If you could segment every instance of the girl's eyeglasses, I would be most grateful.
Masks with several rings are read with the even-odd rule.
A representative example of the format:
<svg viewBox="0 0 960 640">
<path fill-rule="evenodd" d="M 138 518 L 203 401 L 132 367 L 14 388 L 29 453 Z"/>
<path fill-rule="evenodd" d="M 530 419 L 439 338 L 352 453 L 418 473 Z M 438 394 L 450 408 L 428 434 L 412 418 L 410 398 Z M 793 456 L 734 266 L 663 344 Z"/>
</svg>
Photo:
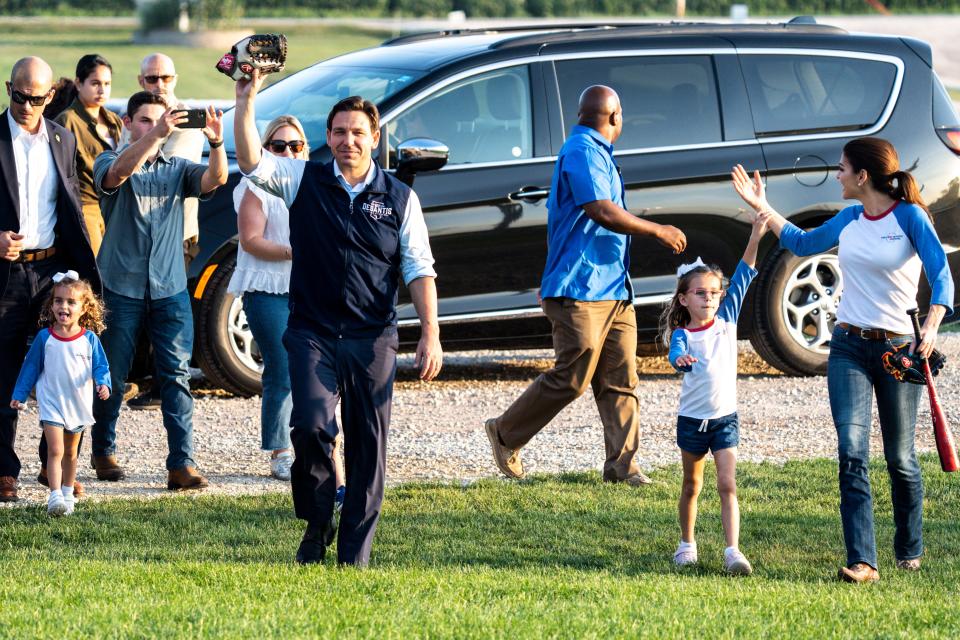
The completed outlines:
<svg viewBox="0 0 960 640">
<path fill-rule="evenodd" d="M 696 289 L 691 289 L 687 291 L 688 294 L 692 294 L 702 299 L 707 299 L 708 297 L 717 298 L 721 298 L 725 296 L 725 291 L 723 290 L 698 288 Z"/>
<path fill-rule="evenodd" d="M 301 152 L 304 148 L 305 144 L 304 140 L 293 140 L 289 141 L 279 140 L 271 140 L 264 145 L 274 153 L 278 154 L 283 153 L 288 146 L 292 153 L 296 154 Z"/>
</svg>

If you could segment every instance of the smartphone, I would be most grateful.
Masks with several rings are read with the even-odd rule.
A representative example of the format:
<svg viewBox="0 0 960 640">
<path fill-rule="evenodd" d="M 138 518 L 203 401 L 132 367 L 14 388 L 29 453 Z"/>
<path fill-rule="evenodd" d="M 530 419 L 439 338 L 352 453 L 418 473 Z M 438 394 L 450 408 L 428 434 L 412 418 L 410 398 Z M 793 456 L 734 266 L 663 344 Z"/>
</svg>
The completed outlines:
<svg viewBox="0 0 960 640">
<path fill-rule="evenodd" d="M 206 127 L 206 110 L 202 109 L 187 109 L 175 111 L 174 113 L 187 115 L 187 121 L 177 124 L 178 128 L 202 128 Z"/>
</svg>

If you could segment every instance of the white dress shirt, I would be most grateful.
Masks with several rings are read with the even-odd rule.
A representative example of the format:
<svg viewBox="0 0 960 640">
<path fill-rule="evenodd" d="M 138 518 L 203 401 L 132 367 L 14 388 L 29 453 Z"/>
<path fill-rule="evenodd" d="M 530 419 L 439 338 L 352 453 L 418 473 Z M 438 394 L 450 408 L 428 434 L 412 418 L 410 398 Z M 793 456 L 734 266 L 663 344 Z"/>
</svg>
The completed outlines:
<svg viewBox="0 0 960 640">
<path fill-rule="evenodd" d="M 401 273 L 405 285 L 420 277 L 437 277 L 433 266 L 434 261 L 429 243 L 428 233 L 420 202 L 415 192 L 411 190 L 400 229 Z M 281 198 L 288 208 L 293 204 L 300 186 L 307 162 L 296 158 L 279 157 L 264 151 L 258 164 L 251 172 L 242 174 L 266 192 Z M 334 174 L 352 201 L 370 185 L 379 169 L 374 162 L 364 180 L 352 188 L 344 178 L 335 160 L 333 161 Z"/>
<path fill-rule="evenodd" d="M 20 127 L 13 118 L 8 108 L 7 113 L 18 179 L 20 234 L 24 236 L 22 243 L 25 250 L 44 249 L 54 246 L 55 240 L 55 227 L 57 219 L 56 207 L 57 199 L 57 172 L 45 121 L 41 119 L 39 133 L 31 134 Z"/>
</svg>

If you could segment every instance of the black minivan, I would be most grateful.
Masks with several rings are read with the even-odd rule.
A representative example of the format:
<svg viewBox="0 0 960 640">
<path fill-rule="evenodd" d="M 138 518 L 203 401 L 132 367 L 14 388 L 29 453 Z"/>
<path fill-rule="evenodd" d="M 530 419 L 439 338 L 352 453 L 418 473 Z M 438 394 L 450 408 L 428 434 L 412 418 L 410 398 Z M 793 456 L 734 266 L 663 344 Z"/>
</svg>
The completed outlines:
<svg viewBox="0 0 960 640">
<path fill-rule="evenodd" d="M 316 160 L 330 159 L 324 144 L 326 113 L 337 100 L 356 93 L 377 103 L 383 118 L 379 161 L 385 169 L 410 176 L 423 205 L 436 263 L 442 341 L 446 350 L 550 346 L 550 329 L 536 298 L 546 254 L 546 204 L 555 157 L 576 118 L 578 94 L 588 85 L 601 83 L 620 93 L 625 126 L 616 147 L 631 213 L 681 228 L 689 239 L 686 253 L 677 257 L 651 239 L 632 242 L 631 265 L 641 351 L 655 347 L 659 311 L 672 292 L 677 264 L 699 257 L 733 271 L 750 230 L 748 214 L 729 184 L 729 172 L 737 162 L 764 173 L 771 202 L 798 226 L 816 226 L 845 206 L 833 177 L 843 144 L 853 137 L 876 135 L 890 139 L 921 184 L 956 280 L 960 241 L 960 119 L 932 67 L 930 45 L 915 39 L 849 33 L 802 18 L 781 25 L 680 24 L 584 25 L 448 31 L 406 36 L 316 64 L 263 90 L 256 103 L 259 127 L 280 114 L 295 114 L 304 124 Z M 778 249 L 771 234 L 761 248 L 758 278 L 741 318 L 740 331 L 770 364 L 792 375 L 824 373 L 829 340 L 843 283 L 835 252 L 801 258 Z M 196 359 L 209 378 L 230 391 L 245 395 L 259 393 L 259 357 L 239 302 L 226 291 L 236 257 L 236 219 L 231 192 L 239 177 L 234 166 L 230 184 L 200 208 L 201 250 L 190 273 L 197 331 Z M 401 341 L 415 345 L 417 318 L 408 297 L 400 298 Z M 930 292 L 923 282 L 919 302 L 924 309 Z M 232 133 L 232 114 L 228 113 L 225 131 Z"/>
</svg>

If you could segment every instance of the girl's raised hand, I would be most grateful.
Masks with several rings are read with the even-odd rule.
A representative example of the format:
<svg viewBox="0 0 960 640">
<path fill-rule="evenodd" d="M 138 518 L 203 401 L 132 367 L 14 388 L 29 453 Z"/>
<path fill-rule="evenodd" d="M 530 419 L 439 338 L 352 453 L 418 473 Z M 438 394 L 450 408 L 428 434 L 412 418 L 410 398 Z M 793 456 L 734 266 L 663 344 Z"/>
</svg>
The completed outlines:
<svg viewBox="0 0 960 640">
<path fill-rule="evenodd" d="M 676 360 L 676 366 L 681 367 L 685 367 L 690 366 L 699 361 L 696 357 L 688 354 L 680 356 Z"/>
<path fill-rule="evenodd" d="M 765 195 L 765 188 L 760 176 L 759 171 L 755 171 L 752 180 L 747 172 L 742 165 L 738 164 L 733 169 L 731 173 L 732 183 L 736 191 L 745 202 L 755 211 L 759 212 L 769 208 Z"/>
<path fill-rule="evenodd" d="M 110 388 L 106 385 L 99 385 L 97 388 L 97 392 L 99 399 L 103 400 L 107 400 L 110 396 Z"/>
</svg>

